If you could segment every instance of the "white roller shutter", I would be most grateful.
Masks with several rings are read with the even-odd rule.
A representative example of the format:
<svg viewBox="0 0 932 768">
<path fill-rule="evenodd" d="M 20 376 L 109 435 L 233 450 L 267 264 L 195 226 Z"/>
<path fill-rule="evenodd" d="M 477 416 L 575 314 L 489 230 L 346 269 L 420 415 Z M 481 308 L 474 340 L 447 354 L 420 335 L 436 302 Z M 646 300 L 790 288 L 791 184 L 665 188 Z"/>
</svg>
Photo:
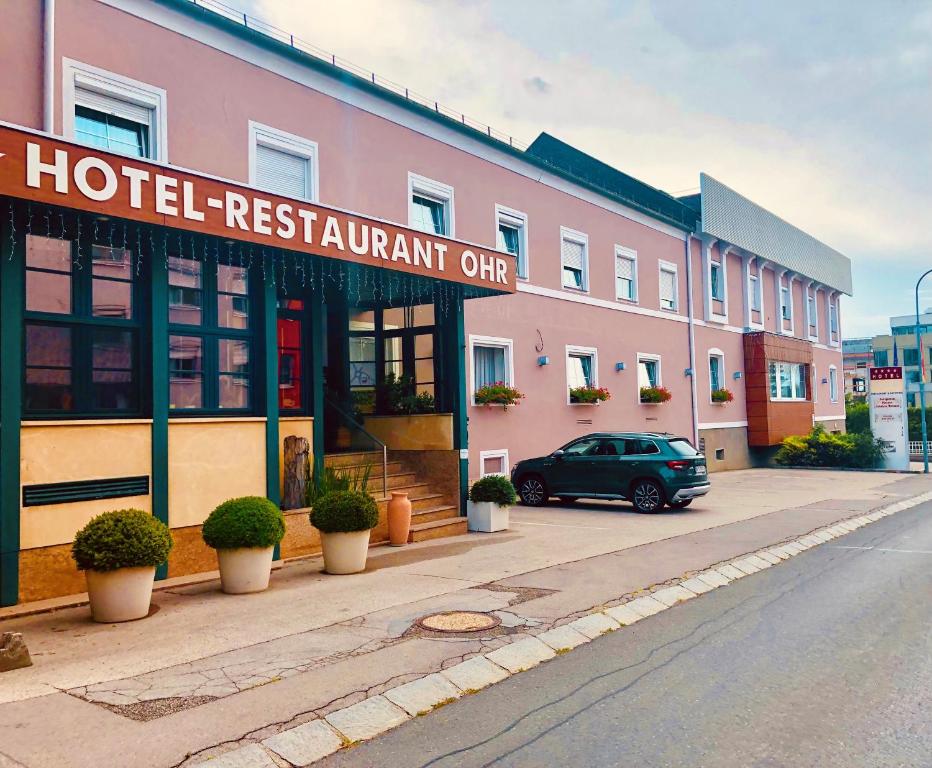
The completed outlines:
<svg viewBox="0 0 932 768">
<path fill-rule="evenodd" d="M 583 244 L 569 239 L 563 239 L 562 244 L 562 262 L 564 267 L 584 271 L 584 255 L 585 249 Z"/>
<path fill-rule="evenodd" d="M 147 126 L 151 129 L 152 125 L 152 116 L 153 110 L 149 107 L 125 100 L 106 95 L 86 88 L 75 87 L 75 104 L 84 107 L 106 114 L 111 115 Z"/>
<path fill-rule="evenodd" d="M 622 256 L 616 256 L 616 277 L 620 279 L 625 279 L 633 281 L 634 277 L 634 261 L 630 257 Z"/>
<path fill-rule="evenodd" d="M 291 198 L 306 199 L 309 195 L 308 182 L 309 162 L 307 158 L 257 143 L 256 150 L 255 183 L 257 187 Z"/>
<path fill-rule="evenodd" d="M 676 302 L 676 287 L 675 283 L 676 277 L 675 273 L 665 270 L 660 270 L 660 292 L 661 306 L 667 308 L 675 308 Z"/>
</svg>

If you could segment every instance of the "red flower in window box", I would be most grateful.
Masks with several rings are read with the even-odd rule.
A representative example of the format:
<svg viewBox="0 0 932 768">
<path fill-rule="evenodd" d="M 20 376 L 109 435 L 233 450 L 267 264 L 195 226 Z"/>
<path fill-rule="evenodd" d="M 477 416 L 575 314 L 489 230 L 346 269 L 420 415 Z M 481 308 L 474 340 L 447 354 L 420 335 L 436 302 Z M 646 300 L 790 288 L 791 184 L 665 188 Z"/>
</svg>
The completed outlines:
<svg viewBox="0 0 932 768">
<path fill-rule="evenodd" d="M 664 387 L 660 386 L 656 387 L 640 387 L 640 399 L 641 403 L 658 404 L 668 402 L 672 397 L 670 391 Z"/>
<path fill-rule="evenodd" d="M 499 381 L 492 384 L 484 385 L 477 390 L 474 397 L 476 405 L 486 405 L 484 406 L 501 405 L 505 411 L 510 406 L 519 404 L 520 399 L 524 398 L 524 394 L 515 388 L 504 382 Z"/>
<path fill-rule="evenodd" d="M 725 388 L 719 388 L 711 392 L 711 399 L 713 403 L 719 403 L 723 404 L 733 401 L 734 397 L 733 393 L 729 390 Z"/>
<path fill-rule="evenodd" d="M 569 391 L 571 403 L 584 404 L 596 404 L 611 398 L 611 393 L 605 388 L 586 386 L 571 387 Z"/>
</svg>

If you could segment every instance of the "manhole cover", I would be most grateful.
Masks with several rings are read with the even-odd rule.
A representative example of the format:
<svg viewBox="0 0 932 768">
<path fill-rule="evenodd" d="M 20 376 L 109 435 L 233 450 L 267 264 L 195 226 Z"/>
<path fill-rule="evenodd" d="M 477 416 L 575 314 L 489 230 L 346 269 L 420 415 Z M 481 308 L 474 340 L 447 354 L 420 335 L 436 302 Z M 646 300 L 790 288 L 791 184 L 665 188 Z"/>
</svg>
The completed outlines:
<svg viewBox="0 0 932 768">
<path fill-rule="evenodd" d="M 460 633 L 467 632 L 477 632 L 491 629 L 497 627 L 501 622 L 500 618 L 491 614 L 469 611 L 451 611 L 424 616 L 415 623 L 423 629 L 436 632 Z"/>
</svg>

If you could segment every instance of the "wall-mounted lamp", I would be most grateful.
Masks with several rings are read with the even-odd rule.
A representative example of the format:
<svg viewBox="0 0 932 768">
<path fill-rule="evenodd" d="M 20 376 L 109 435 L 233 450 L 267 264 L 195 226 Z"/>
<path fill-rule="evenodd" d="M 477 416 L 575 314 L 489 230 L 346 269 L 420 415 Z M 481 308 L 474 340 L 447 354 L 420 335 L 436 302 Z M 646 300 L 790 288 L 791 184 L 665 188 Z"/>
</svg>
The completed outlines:
<svg viewBox="0 0 932 768">
<path fill-rule="evenodd" d="M 626 366 L 624 362 L 616 362 L 615 367 L 616 372 L 624 371 Z"/>
<path fill-rule="evenodd" d="M 822 378 L 821 383 L 823 384 L 827 384 L 828 382 L 828 378 Z"/>
<path fill-rule="evenodd" d="M 733 372 L 733 379 L 736 380 L 740 380 L 742 377 L 742 372 L 740 371 L 737 371 Z"/>
<path fill-rule="evenodd" d="M 684 371 L 684 376 L 690 377 L 693 376 L 693 372 L 694 373 L 692 368 L 686 368 Z"/>
<path fill-rule="evenodd" d="M 550 361 L 548 356 L 539 356 L 536 363 L 540 366 L 544 366 L 549 365 Z"/>
</svg>

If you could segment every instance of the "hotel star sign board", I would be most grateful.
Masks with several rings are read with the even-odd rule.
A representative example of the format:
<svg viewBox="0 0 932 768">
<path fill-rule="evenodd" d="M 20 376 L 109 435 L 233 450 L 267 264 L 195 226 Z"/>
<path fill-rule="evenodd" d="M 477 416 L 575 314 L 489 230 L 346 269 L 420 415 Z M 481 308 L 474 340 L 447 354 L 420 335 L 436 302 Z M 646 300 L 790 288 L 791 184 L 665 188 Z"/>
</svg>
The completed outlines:
<svg viewBox="0 0 932 768">
<path fill-rule="evenodd" d="M 884 366 L 869 369 L 870 389 L 868 398 L 871 429 L 874 437 L 882 441 L 884 449 L 884 469 L 903 470 L 909 469 L 908 426 L 906 417 L 903 371 L 901 366 Z"/>
<path fill-rule="evenodd" d="M 296 251 L 504 292 L 515 292 L 515 261 L 512 255 L 305 201 L 258 191 L 243 185 L 79 145 L 0 123 L 0 195 L 252 243 L 262 246 Z"/>
</svg>

